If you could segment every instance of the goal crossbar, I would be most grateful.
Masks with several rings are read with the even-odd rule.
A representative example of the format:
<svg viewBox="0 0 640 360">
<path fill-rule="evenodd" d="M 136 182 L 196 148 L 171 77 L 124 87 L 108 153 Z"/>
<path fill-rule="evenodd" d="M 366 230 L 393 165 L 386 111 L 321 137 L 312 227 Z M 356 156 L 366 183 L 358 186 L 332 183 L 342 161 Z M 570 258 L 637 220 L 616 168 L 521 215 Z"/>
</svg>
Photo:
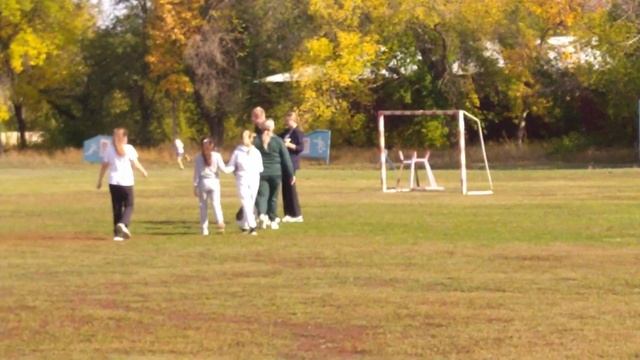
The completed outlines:
<svg viewBox="0 0 640 360">
<path fill-rule="evenodd" d="M 489 195 L 493 194 L 493 182 L 490 171 L 482 129 L 482 122 L 476 117 L 463 110 L 383 110 L 378 112 L 379 145 L 381 169 L 381 183 L 383 192 L 396 192 L 396 189 L 392 189 L 387 186 L 387 178 L 386 159 L 387 153 L 385 137 L 385 116 L 446 116 L 457 117 L 458 124 L 460 159 L 460 168 L 461 190 L 463 195 Z M 472 191 L 468 191 L 467 171 L 465 118 L 472 120 L 478 128 L 479 138 L 489 188 L 488 190 Z"/>
</svg>

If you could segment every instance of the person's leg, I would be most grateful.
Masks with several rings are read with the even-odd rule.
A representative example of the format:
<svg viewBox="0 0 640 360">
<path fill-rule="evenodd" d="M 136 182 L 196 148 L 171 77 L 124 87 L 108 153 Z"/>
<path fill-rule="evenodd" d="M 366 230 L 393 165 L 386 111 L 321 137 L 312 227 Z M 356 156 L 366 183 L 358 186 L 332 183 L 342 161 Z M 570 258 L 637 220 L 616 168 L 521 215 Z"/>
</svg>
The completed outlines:
<svg viewBox="0 0 640 360">
<path fill-rule="evenodd" d="M 181 154 L 178 154 L 177 157 L 177 161 L 179 166 L 181 170 L 184 170 L 183 157 Z"/>
<path fill-rule="evenodd" d="M 301 207 L 300 207 L 298 195 L 297 190 L 297 181 L 295 184 L 291 185 L 291 192 L 290 194 L 291 198 L 290 209 L 292 213 L 294 218 L 298 218 L 301 219 L 302 215 Z M 296 172 L 294 170 L 294 176 L 296 176 Z"/>
<path fill-rule="evenodd" d="M 208 199 L 207 190 L 206 192 L 203 188 L 199 189 L 199 205 L 200 219 L 201 229 L 203 232 L 208 229 Z"/>
<path fill-rule="evenodd" d="M 292 197 L 291 199 L 292 186 L 290 182 L 292 180 L 288 177 L 284 176 L 282 182 L 282 198 L 284 214 L 285 216 L 294 217 L 292 206 Z"/>
<path fill-rule="evenodd" d="M 113 228 L 114 236 L 118 236 L 117 224 L 121 222 L 123 210 L 123 204 L 120 186 L 114 185 L 109 185 L 109 188 L 112 202 L 113 224 Z"/>
<path fill-rule="evenodd" d="M 289 184 L 290 194 L 290 204 L 289 204 L 291 216 L 295 218 L 302 216 L 301 208 L 300 207 L 299 200 L 297 192 L 297 188 L 296 184 L 292 185 Z"/>
<path fill-rule="evenodd" d="M 225 225 L 224 224 L 224 220 L 222 208 L 221 203 L 221 191 L 220 184 L 218 183 L 212 187 L 211 197 L 212 205 L 215 217 L 218 230 L 223 230 Z"/>
<path fill-rule="evenodd" d="M 256 204 L 258 211 L 258 215 L 263 215 L 267 214 L 268 205 L 270 192 L 270 185 L 269 181 L 267 177 L 261 177 L 260 179 L 259 186 L 256 199 Z"/>
<path fill-rule="evenodd" d="M 129 228 L 134 208 L 134 195 L 133 186 L 128 186 L 126 187 L 122 187 L 123 193 L 123 200 L 124 210 L 121 221 L 119 221 Z"/>
<path fill-rule="evenodd" d="M 236 221 L 240 222 L 243 221 L 244 217 L 243 210 L 243 206 L 241 205 L 239 209 L 237 211 L 235 215 Z M 254 201 L 254 205 L 255 207 L 255 203 Z M 255 199 L 254 200 L 255 202 Z"/>
<path fill-rule="evenodd" d="M 239 188 L 242 205 L 243 215 L 243 226 L 249 229 L 253 229 L 257 227 L 257 223 L 255 217 L 254 211 L 255 203 L 255 197 L 254 192 L 249 183 L 245 183 Z"/>
<path fill-rule="evenodd" d="M 243 212 L 245 199 L 243 195 L 244 193 L 243 188 L 243 184 L 240 179 L 236 177 L 236 187 L 238 199 L 240 200 L 240 209 L 236 212 L 235 216 L 236 222 L 241 229 L 245 229 L 247 228 L 246 219 Z M 237 215 L 242 214 L 239 216 Z"/>
<path fill-rule="evenodd" d="M 277 218 L 277 209 L 278 195 L 281 182 L 281 176 L 273 176 L 269 178 L 269 193 L 267 214 L 268 214 L 270 220 L 273 221 Z"/>
</svg>

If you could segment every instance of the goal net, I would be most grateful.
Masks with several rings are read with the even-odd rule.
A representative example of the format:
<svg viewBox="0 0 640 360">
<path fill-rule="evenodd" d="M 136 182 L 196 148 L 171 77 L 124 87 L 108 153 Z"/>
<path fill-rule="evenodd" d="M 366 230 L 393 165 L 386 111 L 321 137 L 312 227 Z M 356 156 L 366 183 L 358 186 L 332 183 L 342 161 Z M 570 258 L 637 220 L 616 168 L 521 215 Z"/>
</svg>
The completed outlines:
<svg viewBox="0 0 640 360">
<path fill-rule="evenodd" d="M 481 120 L 463 110 L 427 110 L 407 111 L 385 110 L 378 112 L 379 143 L 381 172 L 381 181 L 382 191 L 386 193 L 395 192 L 399 190 L 388 186 L 387 173 L 387 155 L 385 131 L 385 122 L 387 118 L 396 117 L 419 116 L 449 116 L 457 120 L 458 128 L 458 136 L 459 158 L 461 190 L 463 195 L 489 195 L 493 194 L 493 183 L 489 167 L 483 135 Z M 467 152 L 466 143 L 467 127 L 471 131 L 477 131 L 483 159 L 484 174 L 486 172 L 486 188 L 482 190 L 469 190 L 467 166 Z M 473 126 L 466 127 L 466 124 L 472 124 Z"/>
</svg>

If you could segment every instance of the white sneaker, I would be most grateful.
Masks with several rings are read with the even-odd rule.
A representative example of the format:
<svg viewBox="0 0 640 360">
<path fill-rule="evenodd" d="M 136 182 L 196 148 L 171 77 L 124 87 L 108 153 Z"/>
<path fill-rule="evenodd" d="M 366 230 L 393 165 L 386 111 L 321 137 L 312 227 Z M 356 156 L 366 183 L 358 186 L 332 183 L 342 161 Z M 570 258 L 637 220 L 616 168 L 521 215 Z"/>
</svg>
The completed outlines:
<svg viewBox="0 0 640 360">
<path fill-rule="evenodd" d="M 263 214 L 259 216 L 259 223 L 261 228 L 263 229 L 267 229 L 267 228 L 271 223 L 267 215 Z"/>
<path fill-rule="evenodd" d="M 281 219 L 277 217 L 274 219 L 274 222 L 279 224 L 281 221 Z"/>
<path fill-rule="evenodd" d="M 282 218 L 282 223 L 287 223 L 291 222 L 292 217 L 291 217 L 287 215 Z"/>
<path fill-rule="evenodd" d="M 278 230 L 280 228 L 278 222 L 273 221 L 270 225 L 272 230 Z"/>
<path fill-rule="evenodd" d="M 203 228 L 202 230 L 202 234 L 203 236 L 207 236 L 209 235 L 209 231 L 208 228 Z"/>
<path fill-rule="evenodd" d="M 113 241 L 121 242 L 125 240 L 123 237 L 119 236 L 115 236 L 113 239 Z"/>
<path fill-rule="evenodd" d="M 293 223 L 300 223 L 304 222 L 303 216 L 297 216 L 299 217 L 294 217 L 290 218 L 290 222 Z"/>
<path fill-rule="evenodd" d="M 121 234 L 124 239 L 128 239 L 131 238 L 131 234 L 129 230 L 126 225 L 122 223 L 118 223 L 116 227 L 117 231 Z"/>
</svg>

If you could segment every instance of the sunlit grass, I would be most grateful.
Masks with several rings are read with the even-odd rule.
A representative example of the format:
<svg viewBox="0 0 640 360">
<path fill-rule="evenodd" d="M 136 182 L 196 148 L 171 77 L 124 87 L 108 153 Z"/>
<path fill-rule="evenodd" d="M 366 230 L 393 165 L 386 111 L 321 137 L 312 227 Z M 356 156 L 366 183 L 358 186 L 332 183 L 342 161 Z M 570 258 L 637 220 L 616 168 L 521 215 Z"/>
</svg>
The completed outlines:
<svg viewBox="0 0 640 360">
<path fill-rule="evenodd" d="M 235 358 L 340 358 L 344 357 L 491 358 L 635 358 L 640 356 L 640 191 L 638 170 L 591 170 L 495 171 L 496 195 L 489 197 L 461 197 L 456 171 L 437 171 L 438 181 L 448 188 L 444 194 L 380 194 L 376 171 L 303 169 L 299 183 L 306 223 L 285 225 L 279 232 L 262 232 L 256 239 L 238 234 L 231 220 L 238 206 L 232 177 L 223 178 L 223 203 L 228 225 L 227 235 L 204 238 L 198 235 L 197 205 L 190 188 L 190 172 L 150 165 L 151 178 L 138 181 L 132 240 L 123 244 L 111 242 L 109 194 L 94 190 L 97 168 L 87 166 L 47 167 L 36 169 L 13 165 L 0 169 L 0 357 L 70 358 L 148 356 L 174 358 L 223 356 Z"/>
</svg>

